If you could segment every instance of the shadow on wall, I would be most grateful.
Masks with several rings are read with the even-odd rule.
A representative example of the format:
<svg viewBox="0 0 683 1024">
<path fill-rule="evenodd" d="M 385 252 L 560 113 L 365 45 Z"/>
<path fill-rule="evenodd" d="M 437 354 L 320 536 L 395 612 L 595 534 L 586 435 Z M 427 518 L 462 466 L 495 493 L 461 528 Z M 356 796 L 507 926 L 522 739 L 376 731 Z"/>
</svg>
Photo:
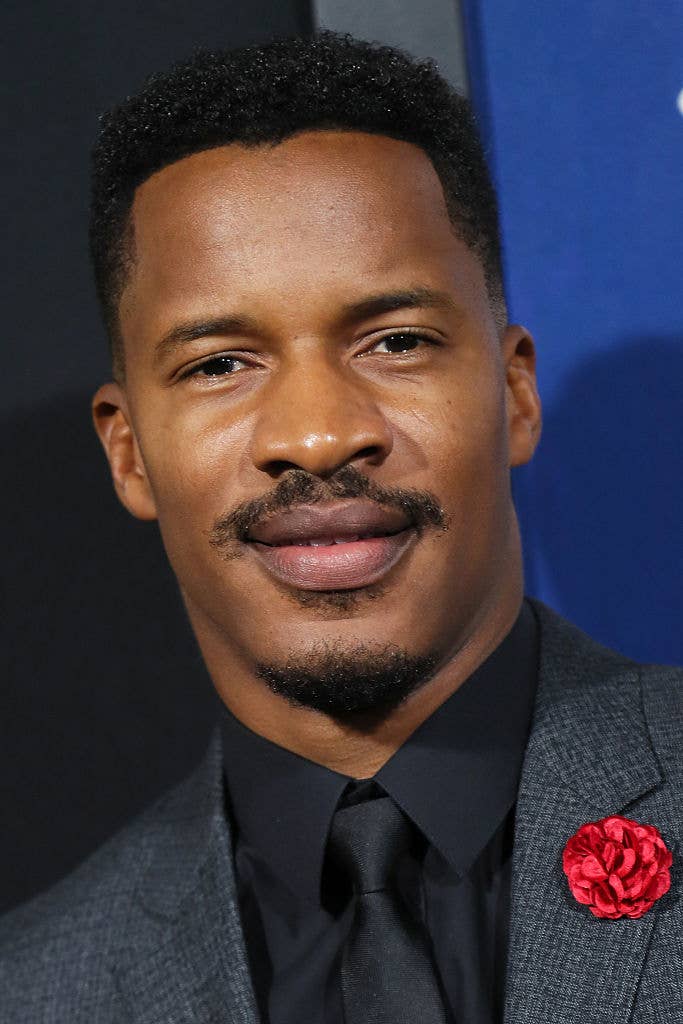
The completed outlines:
<svg viewBox="0 0 683 1024">
<path fill-rule="evenodd" d="M 527 550 L 527 588 L 601 641 L 641 660 L 683 664 L 683 336 L 630 340 L 583 363 L 569 379 L 558 401 L 546 411 L 544 437 L 533 463 L 516 476 L 515 493 Z"/>
<path fill-rule="evenodd" d="M 218 705 L 195 644 L 155 526 L 135 521 L 117 504 L 102 451 L 89 421 L 89 396 L 77 394 L 4 422 L 4 575 L 7 603 L 3 615 L 5 665 L 0 716 L 0 794 L 5 825 L 0 856 L 0 910 L 24 899 L 62 876 L 120 825 L 193 767 L 205 747 Z"/>
</svg>

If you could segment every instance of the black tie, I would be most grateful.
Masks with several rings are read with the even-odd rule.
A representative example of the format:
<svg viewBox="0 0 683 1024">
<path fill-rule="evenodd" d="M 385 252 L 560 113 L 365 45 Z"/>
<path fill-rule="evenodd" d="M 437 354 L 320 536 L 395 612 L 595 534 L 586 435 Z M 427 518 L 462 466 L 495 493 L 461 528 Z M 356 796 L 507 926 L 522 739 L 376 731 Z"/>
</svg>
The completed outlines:
<svg viewBox="0 0 683 1024">
<path fill-rule="evenodd" d="M 328 847 L 331 860 L 353 885 L 355 904 L 353 921 L 342 954 L 341 981 L 346 1024 L 446 1024 L 447 1018 L 426 936 L 421 926 L 411 918 L 395 883 L 396 868 L 401 855 L 413 845 L 416 831 L 409 820 L 387 795 L 380 796 L 337 809 L 333 819 Z"/>
</svg>

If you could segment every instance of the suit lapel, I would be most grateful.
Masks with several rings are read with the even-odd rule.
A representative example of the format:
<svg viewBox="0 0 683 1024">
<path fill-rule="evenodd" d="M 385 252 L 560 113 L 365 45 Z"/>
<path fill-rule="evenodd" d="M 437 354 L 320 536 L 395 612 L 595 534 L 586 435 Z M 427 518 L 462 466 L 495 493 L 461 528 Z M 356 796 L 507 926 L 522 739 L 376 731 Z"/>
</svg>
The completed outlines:
<svg viewBox="0 0 683 1024">
<path fill-rule="evenodd" d="M 533 725 L 523 767 L 517 805 L 513 866 L 511 932 L 508 964 L 505 1024 L 550 1024 L 559 1021 L 586 1024 L 629 1020 L 648 948 L 657 920 L 657 907 L 637 920 L 623 919 L 615 921 L 597 919 L 571 896 L 560 864 L 565 843 L 582 823 L 616 813 L 628 813 L 629 805 L 662 782 L 661 772 L 653 751 L 643 713 L 637 668 L 597 645 L 540 604 L 534 602 L 541 628 L 539 687 Z"/>
<path fill-rule="evenodd" d="M 535 601 L 541 628 L 541 659 L 534 721 L 522 772 L 516 814 L 505 1024 L 598 1024 L 629 1021 L 646 955 L 657 921 L 657 907 L 638 920 L 597 920 L 571 897 L 561 867 L 561 853 L 568 838 L 584 822 L 615 813 L 629 813 L 629 806 L 663 781 L 643 715 L 637 668 L 600 647 Z M 217 731 L 202 767 L 159 807 L 139 854 L 145 864 L 131 909 L 124 950 L 119 953 L 116 970 L 117 986 L 134 1024 L 259 1024 L 237 904 L 229 827 L 225 813 L 220 739 Z"/>
<path fill-rule="evenodd" d="M 117 985 L 129 1013 L 130 1024 L 242 1024 L 258 1024 L 258 1016 L 250 978 L 236 895 L 231 839 L 225 811 L 219 733 L 215 734 L 202 767 L 172 795 L 169 804 L 158 812 L 159 823 L 142 854 L 148 861 L 135 897 L 127 931 L 130 941 L 119 957 L 116 969 Z"/>
</svg>

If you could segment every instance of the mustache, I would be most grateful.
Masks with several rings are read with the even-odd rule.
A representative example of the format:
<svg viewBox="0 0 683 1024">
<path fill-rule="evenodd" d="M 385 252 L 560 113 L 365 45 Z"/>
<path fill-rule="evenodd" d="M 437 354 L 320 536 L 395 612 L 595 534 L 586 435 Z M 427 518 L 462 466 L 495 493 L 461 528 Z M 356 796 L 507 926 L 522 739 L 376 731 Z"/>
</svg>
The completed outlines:
<svg viewBox="0 0 683 1024">
<path fill-rule="evenodd" d="M 375 502 L 380 506 L 399 509 L 420 533 L 427 527 L 448 529 L 448 519 L 436 496 L 427 491 L 405 488 L 386 488 L 369 479 L 353 466 L 345 466 L 326 481 L 303 470 L 293 469 L 284 476 L 271 493 L 244 503 L 216 521 L 210 532 L 209 541 L 213 547 L 222 549 L 238 541 L 245 541 L 251 528 L 275 513 L 288 511 L 295 507 L 325 502 L 331 499 L 365 498 Z"/>
</svg>

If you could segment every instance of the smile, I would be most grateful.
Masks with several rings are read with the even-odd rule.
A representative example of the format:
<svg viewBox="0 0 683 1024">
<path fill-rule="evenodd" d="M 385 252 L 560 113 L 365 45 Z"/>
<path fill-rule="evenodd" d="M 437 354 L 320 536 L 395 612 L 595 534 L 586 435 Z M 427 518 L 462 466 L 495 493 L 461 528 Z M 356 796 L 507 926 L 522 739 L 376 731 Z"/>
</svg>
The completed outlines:
<svg viewBox="0 0 683 1024">
<path fill-rule="evenodd" d="M 357 535 L 334 537 L 317 537 L 309 540 L 303 539 L 295 541 L 283 541 L 269 546 L 282 547 L 286 546 L 319 547 L 325 547 L 335 545 L 340 545 L 375 539 L 377 539 L 376 535 L 369 534 L 364 536 Z"/>
<path fill-rule="evenodd" d="M 392 569 L 417 536 L 417 531 L 400 510 L 382 508 L 371 502 L 355 500 L 331 505 L 311 505 L 276 514 L 254 527 L 245 539 L 262 566 L 278 581 L 299 589 L 319 591 L 362 588 L 378 582 Z"/>
</svg>

